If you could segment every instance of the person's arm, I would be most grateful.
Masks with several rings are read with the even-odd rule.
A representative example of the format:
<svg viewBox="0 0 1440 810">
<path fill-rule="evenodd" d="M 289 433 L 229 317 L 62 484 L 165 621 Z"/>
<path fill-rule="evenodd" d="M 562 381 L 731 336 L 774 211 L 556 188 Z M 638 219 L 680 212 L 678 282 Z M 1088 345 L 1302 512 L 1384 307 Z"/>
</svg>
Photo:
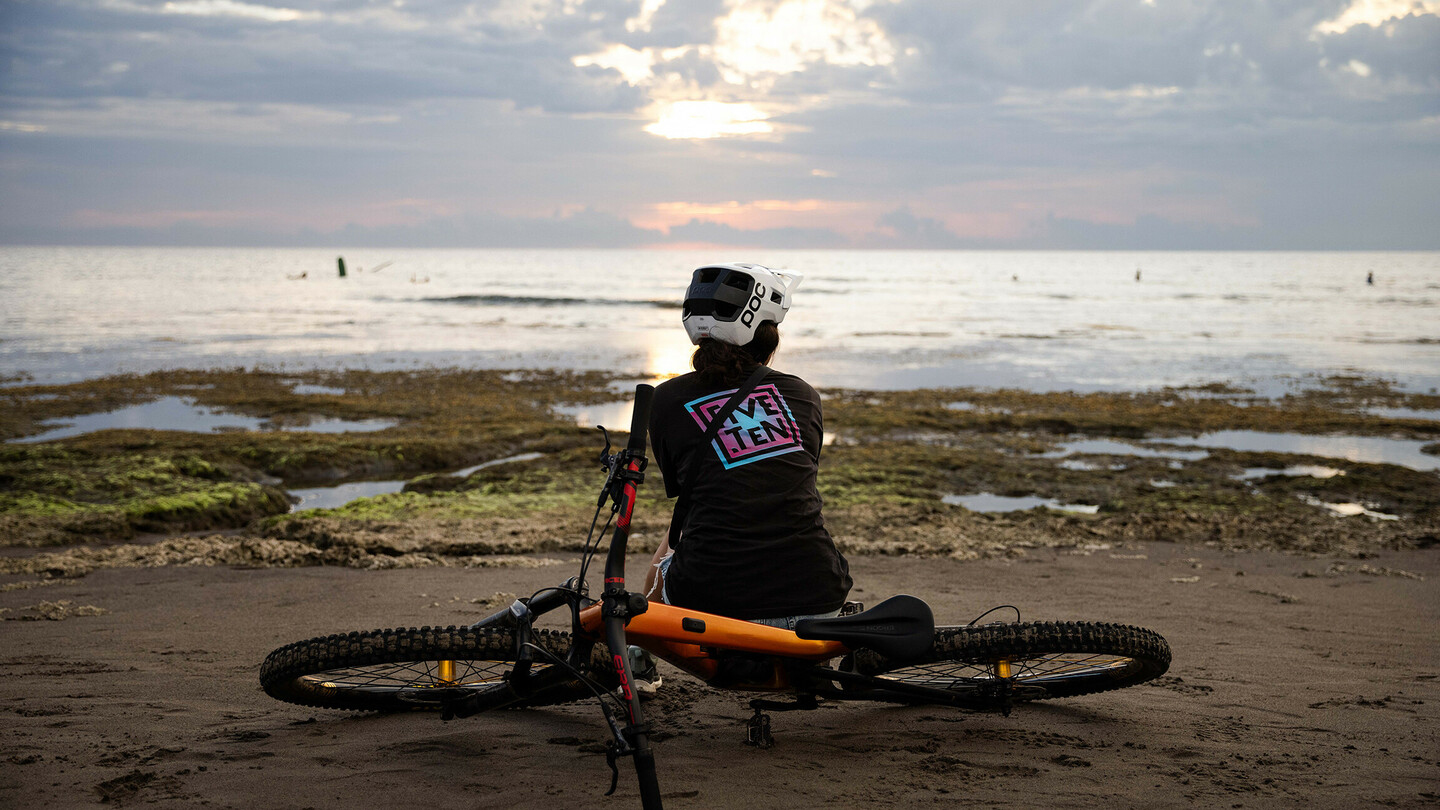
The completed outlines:
<svg viewBox="0 0 1440 810">
<path fill-rule="evenodd" d="M 668 531 L 652 559 L 651 564 L 647 571 L 644 588 L 644 593 L 647 599 L 653 601 L 663 601 L 662 597 L 664 581 L 659 568 L 660 563 L 671 551 L 668 540 Z"/>
</svg>

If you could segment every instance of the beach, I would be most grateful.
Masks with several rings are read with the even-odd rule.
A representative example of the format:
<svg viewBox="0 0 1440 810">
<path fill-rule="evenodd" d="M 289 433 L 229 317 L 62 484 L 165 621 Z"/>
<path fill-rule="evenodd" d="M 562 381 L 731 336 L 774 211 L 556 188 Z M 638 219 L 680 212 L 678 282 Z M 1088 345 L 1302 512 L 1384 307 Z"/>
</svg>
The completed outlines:
<svg viewBox="0 0 1440 810">
<path fill-rule="evenodd" d="M 662 792 L 673 807 L 752 807 L 758 801 L 796 807 L 1031 806 L 1037 803 L 1076 807 L 1433 806 L 1437 800 L 1440 654 L 1435 643 L 1440 557 L 1434 550 L 1381 553 L 1365 558 L 1213 550 L 1156 543 L 1117 548 L 1037 552 L 1015 559 L 966 561 L 867 556 L 851 558 L 860 600 L 907 591 L 933 604 L 940 622 L 963 623 L 996 604 L 1016 604 L 1027 619 L 1100 620 L 1145 625 L 1167 636 L 1175 659 L 1161 680 L 1127 690 L 1020 707 L 1008 717 L 941 708 L 826 703 L 817 711 L 773 714 L 774 747 L 763 751 L 742 744 L 747 696 L 714 690 L 669 668 L 651 711 Z M 560 562 L 543 566 L 365 571 L 336 567 L 282 569 L 206 566 L 106 570 L 64 584 L 0 593 L 6 619 L 35 616 L 28 604 L 69 602 L 68 619 L 4 622 L 6 676 L 0 689 L 7 763 L 0 785 L 0 803 L 11 807 L 117 805 L 305 808 L 426 804 L 438 807 L 639 806 L 632 772 L 622 769 L 617 795 L 606 800 L 605 727 L 594 704 L 487 714 L 446 724 L 433 714 L 357 715 L 280 704 L 261 693 L 255 673 L 268 650 L 297 639 L 350 629 L 468 623 L 496 593 L 528 593 L 572 574 L 573 555 L 532 557 Z"/>
<path fill-rule="evenodd" d="M 1010 716 L 856 703 L 775 715 L 773 750 L 741 744 L 749 696 L 723 693 L 670 669 L 652 711 L 662 788 L 671 806 L 917 806 L 966 802 L 987 806 L 1421 806 L 1436 803 L 1436 578 L 1440 564 L 1440 399 L 1432 322 L 1435 254 L 1041 254 L 797 252 L 811 307 L 789 323 L 776 368 L 799 372 L 820 390 L 826 415 L 820 482 L 828 529 L 853 566 L 856 599 L 872 604 L 901 591 L 927 600 L 941 623 L 965 624 L 996 605 L 1016 605 L 1025 620 L 1106 621 L 1150 627 L 1170 640 L 1174 663 L 1162 679 L 1129 690 L 1022 707 Z M 386 627 L 461 624 L 574 573 L 594 507 L 602 426 L 623 443 L 635 386 L 684 371 L 689 349 L 662 294 L 677 257 L 608 251 L 433 251 L 357 256 L 345 281 L 304 269 L 335 258 L 314 251 L 4 249 L 1 289 L 17 307 L 0 334 L 0 602 L 6 759 L 0 806 L 137 804 L 289 807 L 428 803 L 444 807 L 635 806 L 633 777 L 605 801 L 604 723 L 590 704 L 488 715 L 443 725 L 436 716 L 355 716 L 278 704 L 258 689 L 258 667 L 271 649 L 315 635 Z M 629 549 L 643 555 L 663 537 L 672 507 L 653 480 L 641 488 Z M 623 260 L 635 276 L 616 287 L 595 271 Z M 1378 283 L 1352 290 L 1371 265 Z"/>
<path fill-rule="evenodd" d="M 1147 626 L 1169 639 L 1174 663 L 1161 679 L 1127 690 L 1021 707 L 1008 717 L 949 709 L 825 703 L 818 711 L 775 714 L 775 748 L 763 752 L 741 743 L 749 695 L 721 692 L 669 668 L 652 712 L 662 789 L 670 806 L 739 807 L 765 801 L 867 807 L 943 804 L 1104 806 L 1433 805 L 1437 800 L 1436 578 L 1440 573 L 1435 397 L 1364 377 L 1336 377 L 1279 398 L 1225 385 L 1127 392 L 1055 393 L 980 389 L 824 390 L 828 432 L 820 476 L 828 524 L 856 576 L 851 597 L 872 604 L 902 591 L 926 599 L 942 624 L 965 624 L 996 605 L 1016 605 L 1025 620 L 1100 621 Z M 6 388 L 0 564 L 5 769 L 0 804 L 286 807 L 428 803 L 444 807 L 636 805 L 634 782 L 623 772 L 617 798 L 605 799 L 604 725 L 593 704 L 495 713 L 443 725 L 435 715 L 357 716 L 280 704 L 259 691 L 258 666 L 271 649 L 315 635 L 385 627 L 466 624 L 513 599 L 574 575 L 597 485 L 595 420 L 626 425 L 626 378 L 588 371 L 426 369 L 411 371 L 172 371 Z M 654 548 L 670 510 L 654 484 L 641 487 L 631 550 Z"/>
<path fill-rule="evenodd" d="M 656 805 L 625 759 L 608 799 L 615 754 L 649 736 L 668 808 L 1440 808 L 1440 1 L 967 3 L 908 0 L 269 2 L 258 0 L 0 2 L 0 808 L 627 808 Z M 605 713 L 653 684 L 639 643 L 663 660 L 644 724 Z M 777 623 L 793 631 L 654 605 L 639 590 Z M 613 639 L 580 638 L 597 596 Z M 577 613 L 527 622 L 561 592 Z M 301 707 L 289 701 L 384 707 L 370 714 Z M 543 708 L 478 711 L 512 697 Z M 612 620 L 646 610 L 624 640 Z M 415 704 L 477 714 L 448 722 Z M 945 631 L 927 637 L 921 599 Z M 658 568 L 670 589 L 641 586 Z"/>
</svg>

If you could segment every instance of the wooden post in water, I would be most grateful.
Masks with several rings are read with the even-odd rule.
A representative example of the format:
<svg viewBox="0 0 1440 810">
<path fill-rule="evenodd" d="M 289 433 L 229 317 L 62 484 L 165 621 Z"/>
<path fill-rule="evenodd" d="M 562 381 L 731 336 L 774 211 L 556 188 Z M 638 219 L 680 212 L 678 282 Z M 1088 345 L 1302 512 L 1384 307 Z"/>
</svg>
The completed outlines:
<svg viewBox="0 0 1440 810">
<path fill-rule="evenodd" d="M 342 255 L 341 257 L 337 257 L 338 267 L 338 275 L 342 278 L 346 277 L 346 266 Z"/>
</svg>

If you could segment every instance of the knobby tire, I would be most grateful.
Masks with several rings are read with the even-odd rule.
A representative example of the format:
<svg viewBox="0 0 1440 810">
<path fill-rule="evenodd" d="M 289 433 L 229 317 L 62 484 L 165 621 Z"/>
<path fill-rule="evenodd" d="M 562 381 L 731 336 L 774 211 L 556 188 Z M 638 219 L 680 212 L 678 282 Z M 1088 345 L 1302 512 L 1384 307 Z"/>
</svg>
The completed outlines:
<svg viewBox="0 0 1440 810">
<path fill-rule="evenodd" d="M 855 668 L 863 673 L 915 685 L 974 695 L 977 703 L 992 701 L 1018 702 L 1083 695 L 1128 687 L 1159 677 L 1167 670 L 1172 656 L 1167 642 L 1153 631 L 1133 626 L 1083 622 L 1031 622 L 963 627 L 938 627 L 931 650 L 918 658 L 898 662 L 865 650 L 856 655 Z"/>
<path fill-rule="evenodd" d="M 516 704 L 504 680 L 516 661 L 515 635 L 513 629 L 451 626 L 377 630 L 324 636 L 293 643 L 272 652 L 261 667 L 260 680 L 265 692 L 276 699 L 305 706 L 362 711 L 439 710 L 441 698 L 464 692 L 476 694 L 485 708 L 503 703 L 517 707 L 548 705 L 593 697 L 592 689 L 571 676 Z M 588 674 L 606 691 L 619 683 L 604 646 L 598 644 L 590 656 Z M 565 660 L 570 646 L 571 634 L 547 630 L 532 631 L 531 641 Z M 531 672 L 537 675 L 551 666 L 544 656 L 537 654 Z M 447 681 L 441 662 L 449 662 Z"/>
</svg>

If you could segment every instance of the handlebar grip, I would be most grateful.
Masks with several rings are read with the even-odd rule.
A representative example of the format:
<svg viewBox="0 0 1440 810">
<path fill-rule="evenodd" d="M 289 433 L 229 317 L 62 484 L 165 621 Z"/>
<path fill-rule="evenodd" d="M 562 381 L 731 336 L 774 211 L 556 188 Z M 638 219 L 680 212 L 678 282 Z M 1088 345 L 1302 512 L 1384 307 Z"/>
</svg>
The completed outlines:
<svg viewBox="0 0 1440 810">
<path fill-rule="evenodd" d="M 643 455 L 646 449 L 646 436 L 654 390 L 653 386 L 646 384 L 641 384 L 636 387 L 634 407 L 627 450 Z"/>
</svg>

